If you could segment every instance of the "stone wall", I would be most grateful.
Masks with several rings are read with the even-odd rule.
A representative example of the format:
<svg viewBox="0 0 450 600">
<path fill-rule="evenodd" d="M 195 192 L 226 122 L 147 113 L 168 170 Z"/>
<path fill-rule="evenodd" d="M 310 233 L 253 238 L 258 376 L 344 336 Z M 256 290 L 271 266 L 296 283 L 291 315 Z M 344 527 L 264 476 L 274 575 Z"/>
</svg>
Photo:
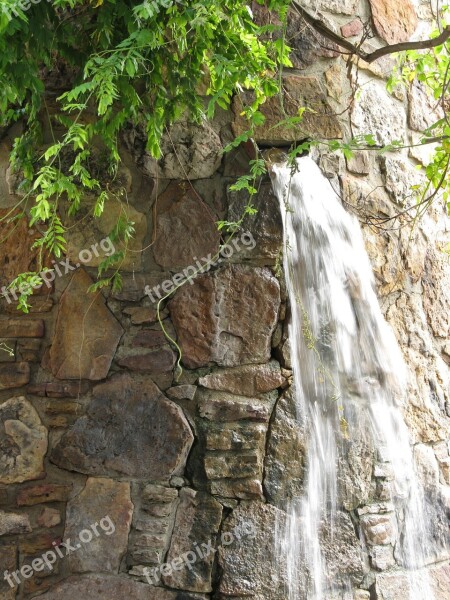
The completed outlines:
<svg viewBox="0 0 450 600">
<path fill-rule="evenodd" d="M 180 288 L 161 306 L 164 328 L 181 349 L 183 371 L 180 376 L 175 345 L 161 332 L 154 300 L 168 290 L 175 275 L 218 251 L 220 241 L 215 221 L 240 217 L 244 199 L 227 187 L 248 169 L 248 156 L 243 148 L 223 157 L 219 149 L 243 128 L 238 100 L 230 113 L 223 113 L 206 126 L 180 123 L 164 142 L 164 158 L 157 163 L 145 153 L 142 134 L 132 129 L 125 133 L 122 146 L 123 166 L 111 188 L 115 193 L 103 216 L 94 222 L 87 208 L 69 230 L 68 259 L 53 281 L 35 296 L 30 314 L 21 316 L 5 299 L 1 307 L 0 340 L 0 360 L 0 573 L 20 570 L 18 587 L 0 580 L 0 598 L 74 598 L 178 600 L 225 599 L 284 600 L 285 564 L 274 553 L 276 529 L 283 521 L 286 502 L 301 491 L 304 473 L 302 436 L 296 427 L 286 326 L 289 316 L 280 264 L 281 218 L 268 181 L 261 182 L 257 199 L 258 215 L 247 219 L 232 248 L 215 267 Z M 410 375 L 404 410 L 435 522 L 437 539 L 446 540 L 450 510 L 449 393 L 450 263 L 445 251 L 450 238 L 450 222 L 438 202 L 412 228 L 406 220 L 385 220 L 411 205 L 410 185 L 421 177 L 415 166 L 426 163 L 430 147 L 404 149 L 383 155 L 363 150 L 347 161 L 321 147 L 318 160 L 346 206 L 360 216 L 384 311 L 402 347 Z M 434 106 L 418 87 L 388 95 L 384 87 L 393 62 L 389 57 L 369 66 L 360 61 L 358 79 L 362 91 L 353 99 L 356 76 L 334 46 L 313 33 L 293 10 L 289 18 L 288 41 L 293 48 L 293 69 L 284 72 L 285 110 L 294 115 L 301 104 L 313 108 L 299 128 L 269 129 L 283 116 L 277 99 L 267 104 L 267 121 L 256 133 L 260 144 L 283 146 L 316 134 L 328 138 L 372 132 L 381 144 L 398 138 L 409 144 L 418 140 L 418 132 L 432 122 Z M 354 452 L 354 478 L 346 483 L 351 500 L 340 516 L 338 538 L 324 540 L 327 556 L 334 557 L 330 579 L 345 571 L 360 589 L 358 599 L 406 600 L 403 575 L 397 572 L 389 504 L 382 501 L 389 470 Z M 372 47 L 427 35 L 432 15 L 427 2 L 376 0 L 367 2 L 324 0 L 304 3 L 305 7 L 322 15 L 328 25 L 355 42 L 373 14 Z M 86 294 L 100 259 L 91 248 L 103 240 L 123 210 L 135 224 L 136 234 L 122 267 L 122 291 Z M 3 242 L 1 285 L 36 265 L 36 255 L 29 248 L 36 234 L 24 221 L 0 224 Z M 6 160 L 14 130 L 0 146 L 0 209 L 5 216 L 19 200 Z M 449 553 L 443 546 L 430 571 L 440 599 L 450 598 Z M 269 16 L 255 5 L 256 18 L 264 22 Z M 47 562 L 26 568 L 47 553 Z M 359 548 L 359 535 L 367 541 L 364 552 Z M 75 551 L 57 544 L 69 540 Z"/>
</svg>

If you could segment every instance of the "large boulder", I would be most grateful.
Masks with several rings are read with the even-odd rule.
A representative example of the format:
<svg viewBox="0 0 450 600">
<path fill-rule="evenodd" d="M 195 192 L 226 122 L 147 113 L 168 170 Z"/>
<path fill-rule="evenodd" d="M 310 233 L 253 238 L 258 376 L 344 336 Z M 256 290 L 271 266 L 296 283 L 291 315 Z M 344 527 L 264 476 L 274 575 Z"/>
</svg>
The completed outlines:
<svg viewBox="0 0 450 600">
<path fill-rule="evenodd" d="M 121 475 L 152 480 L 168 481 L 172 475 L 182 474 L 194 437 L 181 409 L 165 397 L 149 378 L 139 379 L 128 374 L 119 374 L 94 388 L 92 400 L 86 415 L 77 420 L 73 426 L 61 439 L 51 454 L 51 460 L 60 467 L 91 475 Z"/>
</svg>

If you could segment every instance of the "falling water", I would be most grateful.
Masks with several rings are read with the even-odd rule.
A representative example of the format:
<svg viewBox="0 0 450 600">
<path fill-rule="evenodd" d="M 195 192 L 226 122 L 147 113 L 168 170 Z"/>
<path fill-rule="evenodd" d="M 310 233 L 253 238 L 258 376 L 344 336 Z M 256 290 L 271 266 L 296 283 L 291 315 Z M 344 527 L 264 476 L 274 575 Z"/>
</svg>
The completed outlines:
<svg viewBox="0 0 450 600">
<path fill-rule="evenodd" d="M 339 513 L 345 505 L 342 486 L 352 443 L 362 444 L 371 449 L 378 467 L 393 472 L 386 480 L 383 501 L 393 503 L 396 563 L 408 571 L 411 600 L 433 600 L 427 577 L 420 568 L 426 564 L 431 547 L 425 521 L 423 492 L 416 478 L 408 434 L 399 406 L 405 385 L 405 365 L 393 333 L 383 317 L 374 289 L 373 274 L 357 219 L 345 211 L 330 184 L 312 159 L 307 156 L 298 159 L 293 166 L 277 162 L 270 167 L 274 190 L 280 202 L 284 227 L 284 264 L 292 314 L 289 333 L 298 421 L 306 438 L 306 472 L 303 496 L 292 501 L 286 525 L 277 537 L 287 568 L 288 600 L 350 598 L 353 582 L 346 576 L 330 578 L 321 540 L 325 528 L 329 537 L 333 537 Z M 369 512 L 380 500 L 365 497 Z"/>
</svg>

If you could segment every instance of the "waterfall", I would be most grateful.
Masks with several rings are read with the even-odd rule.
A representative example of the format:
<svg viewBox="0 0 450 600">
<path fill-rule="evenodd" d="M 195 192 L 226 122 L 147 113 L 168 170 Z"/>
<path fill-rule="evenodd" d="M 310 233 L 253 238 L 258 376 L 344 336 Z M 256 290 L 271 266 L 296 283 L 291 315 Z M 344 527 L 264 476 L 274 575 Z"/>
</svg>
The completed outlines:
<svg viewBox="0 0 450 600">
<path fill-rule="evenodd" d="M 293 165 L 278 162 L 269 166 L 273 187 L 280 203 L 284 227 L 284 267 L 291 309 L 289 332 L 298 424 L 306 438 L 306 471 L 303 494 L 289 503 L 287 524 L 277 531 L 278 548 L 286 565 L 288 584 L 286 596 L 290 600 L 342 598 L 353 598 L 352 590 L 359 585 L 347 572 L 331 577 L 322 542 L 324 531 L 331 540 L 336 535 L 340 514 L 352 515 L 352 523 L 364 549 L 379 543 L 392 552 L 392 569 L 403 569 L 409 576 L 409 600 L 434 600 L 424 565 L 433 551 L 425 517 L 423 491 L 416 477 L 408 430 L 403 420 L 401 406 L 406 378 L 405 364 L 392 331 L 384 319 L 374 289 L 374 278 L 357 219 L 345 211 L 337 195 L 312 158 L 300 157 Z M 346 483 L 359 472 L 352 461 L 361 448 L 369 458 L 368 480 L 352 491 Z"/>
</svg>

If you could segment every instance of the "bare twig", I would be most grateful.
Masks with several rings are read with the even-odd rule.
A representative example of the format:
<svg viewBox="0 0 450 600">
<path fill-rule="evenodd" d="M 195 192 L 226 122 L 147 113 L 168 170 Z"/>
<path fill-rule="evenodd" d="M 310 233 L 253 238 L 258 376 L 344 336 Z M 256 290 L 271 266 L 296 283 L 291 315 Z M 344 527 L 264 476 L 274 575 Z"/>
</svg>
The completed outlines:
<svg viewBox="0 0 450 600">
<path fill-rule="evenodd" d="M 355 55 L 368 63 L 372 63 L 382 57 L 394 53 L 411 50 L 417 50 L 433 48 L 442 44 L 450 38 L 450 25 L 447 25 L 437 37 L 430 39 L 418 41 L 404 42 L 385 46 L 369 53 L 338 35 L 330 29 L 319 19 L 312 16 L 299 4 L 298 0 L 293 0 L 293 5 L 306 22 L 312 26 L 319 33 L 337 45 L 347 50 L 349 54 Z"/>
</svg>

